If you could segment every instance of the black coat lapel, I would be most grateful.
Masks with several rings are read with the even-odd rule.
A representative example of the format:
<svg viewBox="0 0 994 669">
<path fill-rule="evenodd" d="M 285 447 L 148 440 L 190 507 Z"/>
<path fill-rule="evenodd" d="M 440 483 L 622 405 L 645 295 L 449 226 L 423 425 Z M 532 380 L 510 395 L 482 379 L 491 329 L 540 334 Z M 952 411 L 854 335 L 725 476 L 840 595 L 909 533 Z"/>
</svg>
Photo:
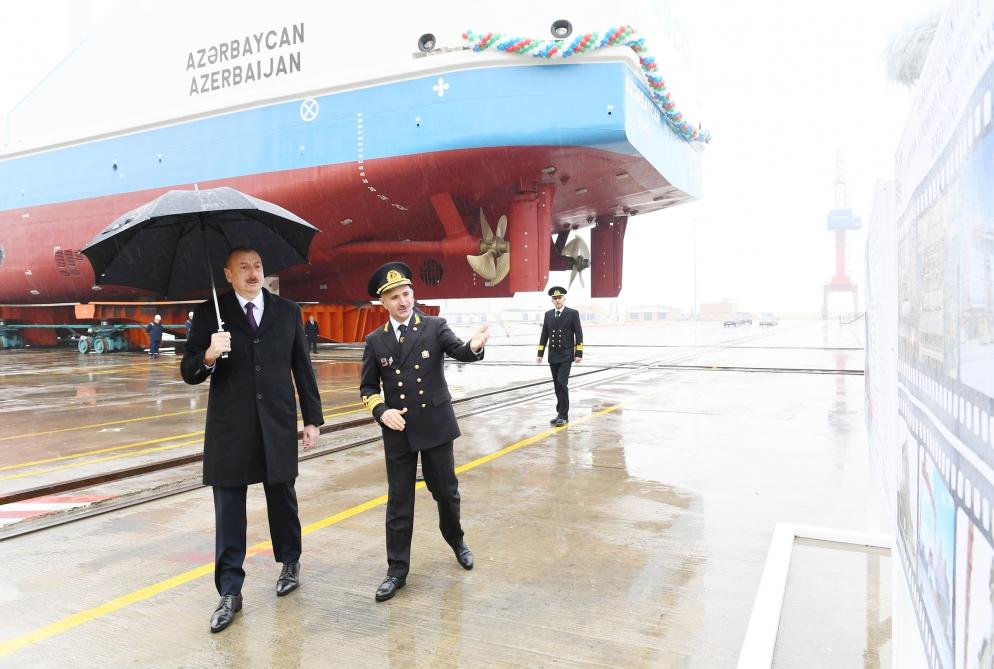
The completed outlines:
<svg viewBox="0 0 994 669">
<path fill-rule="evenodd" d="M 275 321 L 277 320 L 278 316 L 276 312 L 277 306 L 276 301 L 266 289 L 262 289 L 264 304 L 262 318 L 255 333 L 260 335 L 270 328 Z M 248 325 L 247 317 L 246 316 L 245 321 L 250 331 L 252 326 Z"/>
<path fill-rule="evenodd" d="M 238 329 L 247 332 L 251 332 L 251 328 L 248 324 L 246 316 L 239 304 L 234 291 L 230 291 L 219 298 L 219 304 L 222 318 L 226 330 Z"/>
<path fill-rule="evenodd" d="M 394 358 L 399 359 L 401 355 L 401 346 L 397 339 L 397 334 L 393 327 L 392 321 L 388 320 L 385 332 L 382 333 L 387 347 Z"/>
</svg>

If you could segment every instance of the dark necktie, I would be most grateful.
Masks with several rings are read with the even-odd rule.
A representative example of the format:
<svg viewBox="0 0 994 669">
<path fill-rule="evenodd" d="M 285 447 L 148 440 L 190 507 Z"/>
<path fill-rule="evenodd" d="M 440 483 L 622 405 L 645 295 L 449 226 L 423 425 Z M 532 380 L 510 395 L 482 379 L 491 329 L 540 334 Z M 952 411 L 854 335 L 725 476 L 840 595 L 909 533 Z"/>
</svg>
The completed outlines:
<svg viewBox="0 0 994 669">
<path fill-rule="evenodd" d="M 555 316 L 558 319 L 560 315 L 561 312 L 560 311 L 556 311 Z"/>
<path fill-rule="evenodd" d="M 251 302 L 246 302 L 246 313 L 248 322 L 254 332 L 258 327 L 258 325 L 254 315 L 254 311 L 255 305 Z"/>
<path fill-rule="evenodd" d="M 406 324 L 402 324 L 398 327 L 399 337 L 399 343 L 402 344 L 404 343 L 405 335 L 408 327 Z"/>
</svg>

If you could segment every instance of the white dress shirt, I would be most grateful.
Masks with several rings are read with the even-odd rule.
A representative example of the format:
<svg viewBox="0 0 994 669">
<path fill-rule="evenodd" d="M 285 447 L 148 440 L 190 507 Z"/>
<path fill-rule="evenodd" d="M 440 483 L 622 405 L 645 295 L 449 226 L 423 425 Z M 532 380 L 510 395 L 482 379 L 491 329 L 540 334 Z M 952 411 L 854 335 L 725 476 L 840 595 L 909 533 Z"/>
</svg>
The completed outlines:
<svg viewBox="0 0 994 669">
<path fill-rule="evenodd" d="M 400 337 L 400 333 L 399 329 L 400 325 L 407 325 L 409 329 L 411 319 L 413 316 L 413 311 L 406 321 L 402 322 L 396 321 L 391 315 L 390 320 L 391 324 L 394 330 L 395 338 L 399 341 Z"/>
<path fill-rule="evenodd" d="M 251 301 L 254 305 L 254 315 L 257 326 L 261 324 L 262 317 L 264 309 L 264 304 L 263 293 L 260 291 L 258 295 L 252 300 L 248 300 L 244 298 L 236 292 L 235 295 L 244 314 L 246 311 L 246 304 Z"/>
<path fill-rule="evenodd" d="M 260 291 L 258 295 L 252 300 L 247 300 L 235 291 L 236 298 L 244 314 L 246 310 L 246 305 L 251 301 L 254 305 L 254 316 L 257 327 L 261 322 L 262 314 L 264 310 L 264 302 L 263 293 Z M 208 365 L 204 362 L 204 367 L 209 371 L 214 371 L 216 364 L 216 360 L 214 365 Z"/>
</svg>

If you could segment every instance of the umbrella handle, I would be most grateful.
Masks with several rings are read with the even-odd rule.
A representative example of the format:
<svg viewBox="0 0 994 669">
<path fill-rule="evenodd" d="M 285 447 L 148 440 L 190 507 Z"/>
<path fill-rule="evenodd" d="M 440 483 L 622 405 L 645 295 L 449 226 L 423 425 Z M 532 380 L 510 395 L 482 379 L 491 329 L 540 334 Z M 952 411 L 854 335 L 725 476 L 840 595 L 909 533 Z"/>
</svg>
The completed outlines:
<svg viewBox="0 0 994 669">
<path fill-rule="evenodd" d="M 228 356 L 228 352 L 222 352 L 222 353 L 219 358 L 226 359 L 230 356 Z M 219 332 L 225 332 L 224 328 L 219 326 L 218 331 Z M 220 324 L 223 326 L 223 323 Z"/>
</svg>

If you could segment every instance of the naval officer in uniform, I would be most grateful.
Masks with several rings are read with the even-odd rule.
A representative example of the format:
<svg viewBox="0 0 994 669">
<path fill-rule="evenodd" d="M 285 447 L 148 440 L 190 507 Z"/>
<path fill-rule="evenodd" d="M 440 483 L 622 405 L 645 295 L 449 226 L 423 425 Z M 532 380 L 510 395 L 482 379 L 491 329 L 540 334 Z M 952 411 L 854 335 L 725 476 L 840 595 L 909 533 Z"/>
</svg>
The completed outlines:
<svg viewBox="0 0 994 669">
<path fill-rule="evenodd" d="M 443 371 L 445 355 L 462 362 L 472 362 L 483 358 L 483 349 L 489 337 L 488 326 L 483 325 L 467 343 L 459 339 L 442 318 L 428 316 L 416 311 L 410 268 L 402 262 L 390 262 L 375 271 L 368 284 L 369 295 L 378 298 L 389 314 L 389 321 L 366 336 L 361 369 L 360 390 L 362 400 L 382 428 L 388 484 L 386 519 L 387 576 L 375 593 L 376 602 L 388 600 L 405 585 L 409 569 L 415 498 L 415 479 L 419 453 L 425 482 L 438 506 L 440 530 L 462 568 L 473 569 L 473 555 L 464 540 L 460 519 L 460 498 L 454 466 L 453 442 L 460 434 Z"/>
<path fill-rule="evenodd" d="M 572 364 L 581 362 L 583 353 L 583 334 L 578 310 L 565 306 L 566 289 L 559 286 L 554 286 L 548 290 L 554 308 L 546 311 L 535 363 L 541 363 L 547 344 L 549 351 L 549 362 L 557 400 L 557 416 L 550 420 L 550 424 L 557 427 L 565 425 L 568 421 L 569 404 L 568 381 Z"/>
</svg>

